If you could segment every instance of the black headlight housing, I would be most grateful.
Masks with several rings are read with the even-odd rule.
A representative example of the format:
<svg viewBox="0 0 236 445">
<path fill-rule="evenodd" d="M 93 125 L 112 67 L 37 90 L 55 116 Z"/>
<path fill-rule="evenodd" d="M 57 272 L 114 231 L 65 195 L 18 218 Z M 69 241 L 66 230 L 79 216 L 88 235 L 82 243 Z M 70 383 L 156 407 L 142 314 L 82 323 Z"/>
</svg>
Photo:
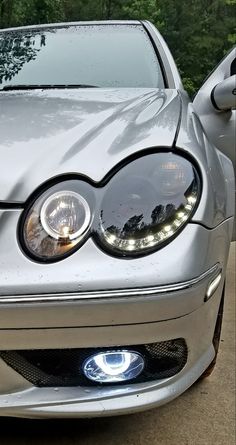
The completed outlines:
<svg viewBox="0 0 236 445">
<path fill-rule="evenodd" d="M 191 218 L 197 207 L 201 193 L 201 183 L 197 167 L 189 160 L 183 156 L 172 152 L 157 152 L 144 155 L 127 163 L 99 184 L 81 178 L 65 179 L 37 194 L 30 200 L 21 218 L 19 228 L 19 235 L 20 243 L 25 253 L 36 261 L 47 262 L 52 262 L 60 260 L 71 254 L 76 250 L 91 236 L 101 249 L 112 255 L 127 258 L 142 256 L 150 253 L 162 247 L 173 239 L 184 227 Z"/>
<path fill-rule="evenodd" d="M 134 256 L 143 255 L 157 249 L 170 240 L 180 231 L 191 217 L 198 203 L 200 195 L 200 181 L 196 168 L 185 158 L 172 153 L 156 153 L 138 159 L 129 164 L 118 172 L 111 180 L 104 194 L 100 209 L 98 227 L 99 241 L 111 252 L 127 256 Z"/>
</svg>

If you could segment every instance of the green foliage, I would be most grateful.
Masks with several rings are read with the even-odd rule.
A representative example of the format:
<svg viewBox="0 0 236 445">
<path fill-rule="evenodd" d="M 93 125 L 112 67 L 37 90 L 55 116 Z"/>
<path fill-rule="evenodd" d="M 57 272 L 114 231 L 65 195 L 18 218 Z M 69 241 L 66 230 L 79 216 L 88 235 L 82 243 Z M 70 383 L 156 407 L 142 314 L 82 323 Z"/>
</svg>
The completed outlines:
<svg viewBox="0 0 236 445">
<path fill-rule="evenodd" d="M 150 1 L 142 0 L 135 0 L 129 4 L 123 6 L 123 10 L 127 18 L 141 20 L 148 20 L 158 25 L 159 21 L 160 11 L 158 3 L 159 3 L 158 0 L 148 0 Z M 130 2 L 125 2 L 128 3 Z"/>
<path fill-rule="evenodd" d="M 232 39 L 229 41 L 229 33 L 233 33 L 235 22 L 235 6 L 227 4 L 225 0 L 182 0 L 179 3 L 174 0 L 161 0 L 161 14 L 164 24 L 162 32 L 172 51 L 183 78 L 185 86 L 189 93 L 192 94 L 198 89 L 207 75 L 221 59 L 226 51 L 232 46 Z"/>
<path fill-rule="evenodd" d="M 173 54 L 183 79 L 184 84 L 188 92 L 192 95 L 199 88 L 205 77 L 236 42 L 236 0 L 0 0 L 0 27 L 18 26 L 32 24 L 67 21 L 113 19 L 136 19 L 149 20 L 155 24 L 164 36 Z"/>
<path fill-rule="evenodd" d="M 36 59 L 37 54 L 40 50 L 45 44 L 45 37 L 42 32 L 40 35 L 40 43 L 37 48 L 35 41 L 35 36 L 25 36 L 19 37 L 19 35 L 11 32 L 11 37 L 5 40 L 4 39 L 0 40 L 0 83 L 4 80 L 10 80 L 21 70 L 25 63 Z"/>
<path fill-rule="evenodd" d="M 0 0 L 0 26 L 2 27 L 19 26 L 24 25 L 44 23 L 55 22 L 65 19 L 64 8 L 64 0 Z"/>
</svg>

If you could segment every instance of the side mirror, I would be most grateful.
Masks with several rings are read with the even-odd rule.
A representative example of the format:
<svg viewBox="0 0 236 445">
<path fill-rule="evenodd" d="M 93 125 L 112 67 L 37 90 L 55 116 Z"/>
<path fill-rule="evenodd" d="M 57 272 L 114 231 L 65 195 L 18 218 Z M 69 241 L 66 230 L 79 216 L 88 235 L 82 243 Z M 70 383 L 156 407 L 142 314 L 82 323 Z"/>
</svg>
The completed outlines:
<svg viewBox="0 0 236 445">
<path fill-rule="evenodd" d="M 233 75 L 218 84 L 214 87 L 211 93 L 211 97 L 212 103 L 215 108 L 220 111 L 228 111 L 234 109 L 236 109 L 236 75 Z"/>
</svg>

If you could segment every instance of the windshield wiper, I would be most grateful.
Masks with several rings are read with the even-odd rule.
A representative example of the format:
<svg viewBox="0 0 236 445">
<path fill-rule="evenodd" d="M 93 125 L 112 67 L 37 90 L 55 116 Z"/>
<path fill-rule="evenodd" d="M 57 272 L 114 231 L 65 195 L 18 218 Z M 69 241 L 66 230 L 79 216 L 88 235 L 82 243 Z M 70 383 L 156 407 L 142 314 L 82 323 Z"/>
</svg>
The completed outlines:
<svg viewBox="0 0 236 445">
<path fill-rule="evenodd" d="M 47 89 L 67 89 L 86 88 L 99 88 L 99 87 L 95 85 L 79 84 L 52 84 L 32 85 L 33 84 L 26 85 L 21 84 L 17 85 L 7 85 L 2 88 L 0 88 L 0 91 L 5 91 L 24 90 Z"/>
</svg>

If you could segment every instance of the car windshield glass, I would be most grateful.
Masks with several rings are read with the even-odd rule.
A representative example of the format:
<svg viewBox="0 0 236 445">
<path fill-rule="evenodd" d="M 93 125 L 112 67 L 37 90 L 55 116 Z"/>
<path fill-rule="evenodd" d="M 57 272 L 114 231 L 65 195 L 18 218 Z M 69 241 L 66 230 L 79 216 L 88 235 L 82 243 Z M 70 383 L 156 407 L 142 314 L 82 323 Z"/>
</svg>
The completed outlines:
<svg viewBox="0 0 236 445">
<path fill-rule="evenodd" d="M 152 88 L 162 88 L 164 84 L 159 62 L 152 44 L 144 28 L 140 25 L 82 25 L 78 26 L 72 26 L 5 31 L 0 33 L 0 89 L 6 87 L 23 86 L 64 85 L 108 87 L 118 88 L 123 87 Z"/>
</svg>

